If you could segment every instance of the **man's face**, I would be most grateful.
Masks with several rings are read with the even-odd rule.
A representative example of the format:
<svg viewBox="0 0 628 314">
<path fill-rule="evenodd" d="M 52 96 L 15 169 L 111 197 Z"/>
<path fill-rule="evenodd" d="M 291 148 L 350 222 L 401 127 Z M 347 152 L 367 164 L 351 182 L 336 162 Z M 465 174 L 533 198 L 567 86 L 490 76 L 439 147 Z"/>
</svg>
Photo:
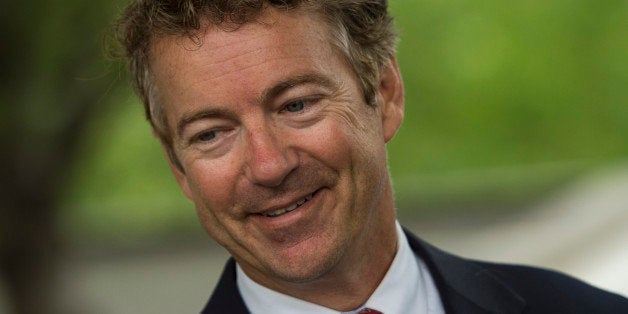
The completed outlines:
<svg viewBox="0 0 628 314">
<path fill-rule="evenodd" d="M 158 39 L 152 50 L 151 61 L 159 98 L 164 105 L 167 122 L 172 132 L 174 150 L 184 171 L 170 165 L 183 191 L 195 204 L 201 223 L 207 232 L 230 252 L 249 276 L 269 286 L 287 282 L 307 282 L 322 279 L 344 268 L 390 238 L 389 226 L 394 225 L 394 212 L 386 162 L 385 142 L 391 138 L 401 122 L 403 104 L 394 105 L 389 101 L 394 92 L 381 92 L 376 96 L 381 105 L 373 108 L 365 104 L 357 78 L 340 54 L 331 46 L 327 28 L 315 17 L 302 13 L 282 13 L 267 11 L 258 22 L 247 24 L 229 33 L 212 26 L 200 34 L 202 44 L 199 48 L 186 38 L 172 36 Z M 395 64 L 391 73 L 399 76 Z"/>
</svg>

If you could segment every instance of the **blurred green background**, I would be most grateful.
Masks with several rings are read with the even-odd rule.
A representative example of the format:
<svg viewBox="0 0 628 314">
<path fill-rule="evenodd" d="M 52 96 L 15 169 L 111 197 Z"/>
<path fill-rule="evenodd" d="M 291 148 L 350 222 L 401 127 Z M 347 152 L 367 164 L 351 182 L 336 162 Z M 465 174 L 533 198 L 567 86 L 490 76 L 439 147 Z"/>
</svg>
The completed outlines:
<svg viewBox="0 0 628 314">
<path fill-rule="evenodd" d="M 572 179 L 606 165 L 627 160 L 628 151 L 628 3 L 624 0 L 581 0 L 479 1 L 391 0 L 391 8 L 402 36 L 397 53 L 406 88 L 406 119 L 399 133 L 387 148 L 401 217 L 425 217 L 482 211 L 496 212 L 521 210 Z M 3 145 L 0 194 L 6 202 L 0 213 L 0 259 L 7 290 L 21 289 L 22 304 L 31 305 L 35 288 L 18 283 L 39 278 L 35 269 L 44 271 L 55 246 L 102 251 L 107 248 L 135 248 L 166 243 L 183 243 L 191 239 L 204 239 L 191 203 L 184 199 L 170 174 L 159 145 L 143 117 L 142 106 L 132 91 L 123 64 L 105 59 L 102 44 L 107 41 L 107 26 L 122 9 L 126 1 L 41 0 L 34 2 L 7 2 L 0 14 L 1 53 L 0 64 L 0 126 Z"/>
<path fill-rule="evenodd" d="M 430 213 L 446 210 L 511 209 L 534 198 L 579 174 L 597 166 L 626 158 L 628 154 L 628 8 L 626 1 L 596 1 L 592 0 L 503 2 L 499 1 L 407 1 L 390 1 L 401 35 L 398 58 L 406 86 L 406 117 L 401 131 L 389 146 L 390 166 L 395 183 L 400 211 L 416 209 Z M 103 94 L 106 99 L 97 104 L 108 108 L 82 131 L 80 150 L 59 201 L 63 214 L 64 228 L 74 236 L 89 241 L 93 238 L 124 241 L 198 229 L 191 204 L 183 198 L 170 174 L 158 144 L 142 116 L 141 105 L 127 87 Z"/>
</svg>

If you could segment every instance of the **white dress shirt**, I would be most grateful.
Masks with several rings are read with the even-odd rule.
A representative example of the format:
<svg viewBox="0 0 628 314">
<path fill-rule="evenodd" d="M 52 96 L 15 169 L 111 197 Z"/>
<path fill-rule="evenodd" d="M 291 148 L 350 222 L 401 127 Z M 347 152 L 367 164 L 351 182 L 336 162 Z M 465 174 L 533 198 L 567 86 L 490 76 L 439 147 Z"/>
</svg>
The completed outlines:
<svg viewBox="0 0 628 314">
<path fill-rule="evenodd" d="M 354 314 L 366 307 L 379 311 L 385 314 L 403 314 L 407 313 L 426 314 L 445 314 L 442 303 L 433 280 L 427 268 L 421 259 L 413 253 L 398 221 L 396 225 L 398 237 L 398 249 L 390 268 L 377 288 L 364 305 L 350 312 L 341 312 L 295 298 L 272 290 L 258 284 L 248 277 L 241 268 L 237 265 L 237 285 L 247 307 L 252 314 L 298 314 L 302 313 L 321 314 Z"/>
</svg>

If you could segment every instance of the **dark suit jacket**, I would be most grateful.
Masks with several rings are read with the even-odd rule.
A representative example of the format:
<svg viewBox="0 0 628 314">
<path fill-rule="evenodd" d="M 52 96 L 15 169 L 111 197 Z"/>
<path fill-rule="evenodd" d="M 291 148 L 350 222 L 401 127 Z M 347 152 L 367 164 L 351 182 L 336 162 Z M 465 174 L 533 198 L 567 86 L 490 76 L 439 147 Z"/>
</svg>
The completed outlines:
<svg viewBox="0 0 628 314">
<path fill-rule="evenodd" d="M 517 313 L 540 313 L 557 314 L 561 313 L 604 314 L 628 314 L 628 299 L 596 288 L 563 274 L 538 268 L 481 262 L 462 258 L 444 252 L 426 243 L 406 230 L 406 235 L 412 249 L 426 264 L 435 282 L 446 313 L 459 313 L 463 314 L 486 313 L 512 314 Z M 235 262 L 231 258 L 227 263 L 213 294 L 202 313 L 249 314 L 236 284 Z M 406 314 L 404 313 L 384 313 L 388 314 Z"/>
</svg>

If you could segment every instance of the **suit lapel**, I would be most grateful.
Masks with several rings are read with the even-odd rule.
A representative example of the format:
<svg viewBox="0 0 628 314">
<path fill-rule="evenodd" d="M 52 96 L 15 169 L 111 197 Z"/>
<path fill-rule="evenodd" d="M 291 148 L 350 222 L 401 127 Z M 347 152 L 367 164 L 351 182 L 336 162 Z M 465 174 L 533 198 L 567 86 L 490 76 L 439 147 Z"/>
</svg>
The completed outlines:
<svg viewBox="0 0 628 314">
<path fill-rule="evenodd" d="M 473 262 L 451 255 L 436 248 L 421 240 L 408 231 L 404 230 L 412 249 L 427 265 L 436 285 L 445 309 L 447 313 L 492 313 L 509 314 L 521 313 L 525 305 L 525 301 L 509 287 L 500 280 L 490 271 Z"/>
<path fill-rule="evenodd" d="M 466 314 L 485 313 L 516 314 L 521 313 L 525 305 L 525 301 L 511 289 L 501 281 L 490 271 L 473 262 L 451 255 L 436 248 L 421 240 L 408 231 L 404 230 L 412 249 L 426 264 L 435 282 L 445 309 L 446 313 L 462 313 Z M 245 314 L 249 313 L 237 287 L 236 280 L 235 261 L 231 257 L 226 265 L 221 277 L 208 303 L 202 313 L 216 313 Z"/>
<path fill-rule="evenodd" d="M 220 279 L 208 303 L 202 312 L 204 314 L 210 313 L 215 314 L 221 313 L 230 314 L 247 314 L 249 313 L 240 294 L 236 281 L 236 270 L 234 258 L 230 258 L 227 263 L 224 269 Z"/>
</svg>

